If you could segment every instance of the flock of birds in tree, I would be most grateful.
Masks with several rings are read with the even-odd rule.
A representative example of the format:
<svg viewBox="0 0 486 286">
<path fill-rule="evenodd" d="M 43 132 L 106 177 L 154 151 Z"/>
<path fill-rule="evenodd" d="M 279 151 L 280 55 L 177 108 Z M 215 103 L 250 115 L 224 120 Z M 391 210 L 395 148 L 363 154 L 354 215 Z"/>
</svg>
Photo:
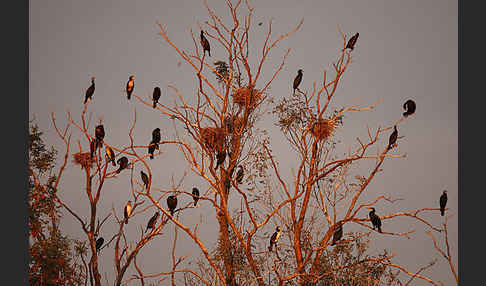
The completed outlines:
<svg viewBox="0 0 486 286">
<path fill-rule="evenodd" d="M 102 147 L 105 134 L 104 127 L 102 124 L 95 127 L 95 139 L 90 142 L 90 157 L 92 158 L 98 148 Z M 148 152 L 150 159 L 153 159 L 155 150 L 159 150 L 159 146 L 161 139 L 160 128 L 155 128 L 152 133 L 152 139 L 148 146 Z M 380 217 L 377 215 L 374 207 L 370 207 L 369 218 L 372 224 L 373 228 L 382 233 Z M 404 112 L 402 116 L 407 117 L 415 112 L 416 108 L 416 104 L 413 100 L 409 99 L 403 105 Z M 270 238 L 268 250 L 271 252 L 274 245 L 276 245 L 282 233 L 282 229 L 278 226 Z M 343 224 L 339 223 L 334 231 L 331 246 L 335 245 L 343 236 Z M 172 195 L 167 198 L 167 204 L 170 215 L 173 216 L 177 206 L 177 196 Z M 209 40 L 204 36 L 204 31 L 200 31 L 200 41 L 203 48 L 203 55 L 207 53 L 211 56 Z M 91 100 L 94 94 L 95 88 L 95 77 L 91 77 L 91 86 L 86 90 L 84 104 Z M 130 75 L 126 87 L 126 93 L 129 101 L 135 86 L 135 75 Z M 293 83 L 293 89 L 294 95 L 296 90 L 300 91 L 298 87 L 301 83 L 303 78 L 303 70 L 299 69 Z M 394 129 L 390 136 L 387 147 L 387 151 L 393 147 L 398 138 L 398 131 L 395 124 Z M 124 223 L 128 225 L 128 220 L 132 212 L 133 207 L 130 199 L 124 207 Z M 447 199 L 447 192 L 445 189 L 439 199 L 441 216 L 444 216 Z M 145 233 L 150 229 L 154 229 L 160 214 L 158 210 L 148 221 Z M 116 171 L 117 174 L 128 167 L 129 163 L 128 158 L 123 156 L 116 161 L 120 167 Z M 161 98 L 161 90 L 158 86 L 154 88 L 152 97 L 153 105 L 154 109 Z M 216 153 L 216 169 L 224 162 L 227 155 L 225 150 Z M 360 33 L 356 33 L 349 40 L 344 50 L 349 49 L 353 51 Z M 105 149 L 108 160 L 115 167 L 115 154 L 111 147 L 107 145 Z M 244 174 L 243 167 L 240 164 L 234 181 L 241 185 Z M 192 195 L 194 202 L 195 207 L 200 197 L 199 190 L 195 187 L 192 190 Z M 148 175 L 141 171 L 141 178 L 145 188 L 148 188 L 149 180 Z M 96 240 L 96 249 L 98 252 L 105 240 L 101 237 Z M 226 185 L 229 189 L 230 183 L 228 179 Z"/>
</svg>

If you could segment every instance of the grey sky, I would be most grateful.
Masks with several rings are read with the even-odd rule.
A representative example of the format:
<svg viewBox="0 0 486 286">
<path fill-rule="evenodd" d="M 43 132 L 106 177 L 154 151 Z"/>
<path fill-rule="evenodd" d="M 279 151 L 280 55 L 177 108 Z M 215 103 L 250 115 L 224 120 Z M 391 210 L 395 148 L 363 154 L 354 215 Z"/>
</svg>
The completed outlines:
<svg viewBox="0 0 486 286">
<path fill-rule="evenodd" d="M 457 1 L 389 0 L 359 1 L 309 1 L 250 1 L 255 9 L 253 32 L 250 37 L 256 51 L 260 52 L 269 18 L 273 18 L 273 37 L 290 30 L 304 17 L 303 28 L 276 48 L 265 67 L 264 74 L 268 76 L 277 65 L 286 49 L 291 47 L 291 52 L 281 73 L 272 85 L 271 94 L 277 100 L 290 94 L 291 83 L 299 67 L 305 71 L 301 89 L 311 91 L 313 82 L 321 82 L 323 69 L 330 69 L 342 44 L 337 25 L 349 36 L 357 32 L 361 33 L 352 57 L 353 61 L 344 75 L 331 107 L 336 109 L 360 99 L 363 104 L 372 104 L 379 100 L 384 100 L 374 111 L 348 114 L 344 120 L 344 129 L 337 131 L 336 136 L 344 141 L 346 149 L 356 146 L 356 137 L 365 138 L 367 125 L 373 129 L 390 125 L 401 117 L 403 103 L 410 98 L 417 102 L 417 112 L 399 125 L 399 133 L 404 136 L 395 152 L 406 153 L 406 159 L 388 160 L 384 163 L 385 171 L 377 176 L 363 199 L 370 199 L 381 193 L 405 199 L 393 205 L 380 202 L 376 211 L 381 215 L 403 210 L 426 207 L 438 207 L 439 196 L 444 189 L 449 190 L 449 233 L 454 261 L 457 268 L 458 180 L 457 46 L 458 34 Z M 174 85 L 187 95 L 195 94 L 197 86 L 192 68 L 183 63 L 176 53 L 159 35 L 155 21 L 161 22 L 167 29 L 170 38 L 185 51 L 194 50 L 189 28 L 197 35 L 199 28 L 208 17 L 202 2 L 196 0 L 160 1 L 76 1 L 46 0 L 30 2 L 30 42 L 29 115 L 36 118 L 45 135 L 46 143 L 55 145 L 60 152 L 64 150 L 50 123 L 50 113 L 54 112 L 59 123 L 66 123 L 66 110 L 70 110 L 75 119 L 79 120 L 85 91 L 92 75 L 96 77 L 96 91 L 88 112 L 92 112 L 92 123 L 102 116 L 108 142 L 122 146 L 129 144 L 128 129 L 133 120 L 133 109 L 137 109 L 136 144 L 148 144 L 153 128 L 162 128 L 162 136 L 173 133 L 171 121 L 154 110 L 144 107 L 135 99 L 128 101 L 122 92 L 130 74 L 136 75 L 135 94 L 149 98 L 155 85 L 161 86 L 163 103 L 173 102 L 174 95 L 166 85 Z M 423 273 L 450 286 L 454 280 L 444 259 L 436 253 L 422 226 L 404 218 L 394 224 L 386 220 L 382 227 L 394 231 L 417 230 L 411 239 L 372 235 L 372 250 L 387 248 L 396 254 L 394 262 L 403 262 L 412 272 L 436 258 L 440 259 L 434 268 Z M 178 180 L 186 169 L 181 154 L 172 152 L 151 161 L 152 171 L 157 173 L 152 184 L 168 190 L 171 176 Z M 167 270 L 173 227 L 171 223 L 163 237 L 153 242 L 141 255 L 144 259 L 144 271 L 151 272 Z M 106 184 L 100 210 L 102 217 L 115 207 L 120 217 L 129 192 L 129 172 Z M 62 182 L 63 197 L 69 202 L 80 202 L 74 209 L 87 215 L 87 198 L 82 189 L 85 183 L 78 167 L 70 163 Z M 270 131 L 272 145 L 283 172 L 297 167 L 291 157 L 285 156 L 289 150 L 270 117 L 261 124 Z M 201 235 L 208 242 L 215 238 L 214 212 L 203 205 L 191 214 L 184 214 L 184 222 L 201 221 L 214 226 L 201 229 Z M 153 214 L 149 212 L 134 219 L 128 226 L 129 237 L 134 241 L 139 228 Z M 112 273 L 113 247 L 102 254 L 101 273 Z M 66 215 L 63 227 L 68 233 L 84 239 L 76 222 Z M 221 47 L 212 42 L 211 61 L 224 60 Z M 182 235 L 177 254 L 183 255 L 189 250 L 186 235 Z M 220 12 L 227 12 L 223 1 L 212 0 L 207 3 Z M 182 186 L 188 190 L 202 181 L 191 176 Z M 425 216 L 437 227 L 443 219 L 436 214 Z M 112 222 L 102 231 L 108 235 L 116 230 Z M 413 285 L 425 285 L 416 279 Z M 85 150 L 90 146 L 81 141 Z M 78 152 L 77 143 L 71 147 Z M 140 165 L 134 171 L 139 174 Z"/>
</svg>

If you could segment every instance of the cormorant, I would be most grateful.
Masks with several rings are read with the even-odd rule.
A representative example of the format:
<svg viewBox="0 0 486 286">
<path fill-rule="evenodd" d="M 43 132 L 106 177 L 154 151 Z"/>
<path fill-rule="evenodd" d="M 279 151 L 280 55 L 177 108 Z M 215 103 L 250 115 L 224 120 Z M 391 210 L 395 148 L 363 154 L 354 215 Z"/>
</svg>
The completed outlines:
<svg viewBox="0 0 486 286">
<path fill-rule="evenodd" d="M 128 167 L 128 159 L 124 156 L 120 158 L 117 160 L 118 166 L 119 164 L 119 169 L 115 172 L 118 174 L 124 169 Z"/>
<path fill-rule="evenodd" d="M 96 150 L 96 139 L 93 139 L 90 143 L 90 158 L 92 159 L 94 154 Z"/>
<path fill-rule="evenodd" d="M 130 77 L 129 75 L 129 79 L 126 85 L 126 91 L 128 100 L 130 100 L 132 92 L 133 92 L 134 88 L 134 82 L 135 76 L 131 75 Z"/>
<path fill-rule="evenodd" d="M 440 197 L 440 206 L 441 216 L 444 216 L 446 204 L 447 202 L 447 190 L 444 190 L 442 195 Z"/>
<path fill-rule="evenodd" d="M 390 136 L 389 139 L 389 143 L 387 147 L 387 150 L 389 150 L 393 144 L 395 144 L 397 140 L 398 136 L 398 131 L 396 127 L 396 125 L 394 125 L 394 130 Z"/>
<path fill-rule="evenodd" d="M 156 222 L 160 214 L 158 210 L 150 219 L 148 222 L 147 227 L 145 231 L 145 234 L 146 232 L 149 228 L 154 229 Z"/>
<path fill-rule="evenodd" d="M 94 83 L 95 77 L 92 77 L 91 80 L 91 84 L 86 91 L 85 96 L 84 104 L 85 104 L 89 101 L 91 101 L 93 95 L 95 90 L 95 81 Z"/>
<path fill-rule="evenodd" d="M 293 84 L 293 91 L 295 95 L 295 90 L 298 89 L 298 85 L 299 86 L 301 82 L 303 77 L 303 73 L 302 69 L 300 69 L 298 70 L 298 74 L 295 78 Z"/>
<path fill-rule="evenodd" d="M 237 175 L 236 173 L 236 179 L 235 179 L 237 183 L 237 184 L 241 184 L 242 182 L 242 181 L 244 174 L 243 168 L 240 164 L 238 167 Z"/>
<path fill-rule="evenodd" d="M 268 250 L 271 251 L 272 251 L 273 245 L 276 244 L 280 236 L 282 231 L 280 227 L 278 226 L 277 225 L 276 230 L 272 235 L 270 239 L 270 244 Z"/>
<path fill-rule="evenodd" d="M 113 166 L 116 166 L 115 159 L 115 154 L 112 148 L 108 146 L 105 147 L 106 154 L 109 160 L 110 161 L 111 161 Z"/>
<path fill-rule="evenodd" d="M 141 174 L 141 178 L 145 186 L 146 189 L 148 187 L 149 179 L 147 175 L 147 174 L 142 171 L 140 172 Z"/>
<path fill-rule="evenodd" d="M 99 250 L 103 244 L 104 243 L 104 239 L 105 238 L 101 237 L 97 239 L 96 242 L 96 251 L 100 251 Z"/>
<path fill-rule="evenodd" d="M 132 212 L 132 209 L 131 200 L 129 200 L 126 205 L 124 209 L 124 212 L 125 224 L 128 224 L 128 219 Z"/>
<path fill-rule="evenodd" d="M 158 142 L 159 144 L 161 140 L 160 128 L 155 128 L 152 133 L 152 139 L 151 144 L 154 143 L 155 143 L 155 149 L 158 150 L 159 150 Z"/>
<path fill-rule="evenodd" d="M 409 99 L 404 103 L 403 107 L 405 111 L 403 114 L 403 116 L 407 117 L 415 112 L 416 108 L 416 103 L 412 100 Z"/>
<path fill-rule="evenodd" d="M 338 241 L 342 238 L 343 234 L 343 231 L 342 224 L 339 224 L 335 231 L 333 235 L 333 238 L 331 246 L 335 245 L 337 241 Z"/>
<path fill-rule="evenodd" d="M 192 193 L 194 201 L 194 206 L 196 206 L 199 199 L 200 194 L 198 189 L 195 186 L 192 190 Z"/>
<path fill-rule="evenodd" d="M 381 226 L 381 219 L 375 213 L 375 208 L 371 207 L 372 208 L 367 208 L 371 210 L 369 213 L 369 216 L 371 223 L 372 221 L 373 229 L 377 228 L 380 233 L 382 233 Z"/>
<path fill-rule="evenodd" d="M 157 144 L 151 143 L 150 143 L 148 147 L 148 152 L 150 155 L 150 159 L 153 159 L 154 157 L 154 152 Z"/>
<path fill-rule="evenodd" d="M 351 37 L 347 44 L 345 49 L 348 48 L 352 50 L 353 50 L 357 40 L 359 36 L 359 33 L 356 33 L 355 35 Z"/>
<path fill-rule="evenodd" d="M 153 93 L 153 106 L 154 110 L 156 108 L 156 104 L 157 104 L 161 96 L 161 91 L 160 86 L 159 88 L 158 86 L 154 88 Z"/>
<path fill-rule="evenodd" d="M 227 155 L 226 151 L 224 150 L 220 152 L 217 152 L 216 159 L 217 157 L 217 163 L 215 169 L 218 169 L 219 166 L 224 163 L 225 159 Z"/>
<path fill-rule="evenodd" d="M 99 124 L 101 125 L 96 126 L 95 131 L 95 135 L 97 142 L 97 148 L 98 148 L 102 147 L 102 143 L 105 136 L 105 133 L 103 124 Z"/>
<path fill-rule="evenodd" d="M 210 45 L 208 41 L 204 35 L 204 32 L 201 30 L 200 36 L 201 40 L 201 44 L 203 48 L 203 54 L 205 54 L 205 51 L 208 51 L 209 56 L 211 56 L 210 53 Z"/>
<path fill-rule="evenodd" d="M 173 216 L 175 210 L 177 206 L 177 197 L 173 195 L 172 195 L 167 198 L 167 204 L 171 215 Z"/>
</svg>

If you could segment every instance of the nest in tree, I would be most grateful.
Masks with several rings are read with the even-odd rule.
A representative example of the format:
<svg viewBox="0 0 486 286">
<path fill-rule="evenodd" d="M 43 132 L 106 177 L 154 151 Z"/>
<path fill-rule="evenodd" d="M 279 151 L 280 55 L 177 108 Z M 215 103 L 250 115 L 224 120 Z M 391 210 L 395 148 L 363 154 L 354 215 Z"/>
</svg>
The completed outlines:
<svg viewBox="0 0 486 286">
<path fill-rule="evenodd" d="M 205 128 L 201 128 L 200 134 L 203 142 L 206 147 L 212 151 L 214 151 L 217 146 L 219 150 L 223 146 L 224 142 L 225 132 L 224 128 L 211 127 L 207 127 Z"/>
<path fill-rule="evenodd" d="M 244 107 L 248 106 L 250 108 L 248 109 L 253 109 L 260 100 L 262 96 L 262 92 L 254 88 L 252 93 L 251 91 L 252 89 L 248 87 L 241 87 L 235 91 L 232 96 L 233 96 L 233 102 L 240 106 L 240 107 Z"/>
<path fill-rule="evenodd" d="M 87 169 L 92 167 L 96 159 L 96 156 L 93 156 L 93 158 L 90 158 L 90 152 L 87 152 L 83 153 L 80 152 L 73 154 L 73 163 L 77 165 L 79 165 L 83 168 Z"/>
<path fill-rule="evenodd" d="M 326 140 L 332 133 L 335 127 L 335 123 L 333 120 L 323 119 L 318 119 L 320 120 L 315 120 L 311 121 L 310 126 L 310 130 L 313 135 L 319 140 Z"/>
</svg>

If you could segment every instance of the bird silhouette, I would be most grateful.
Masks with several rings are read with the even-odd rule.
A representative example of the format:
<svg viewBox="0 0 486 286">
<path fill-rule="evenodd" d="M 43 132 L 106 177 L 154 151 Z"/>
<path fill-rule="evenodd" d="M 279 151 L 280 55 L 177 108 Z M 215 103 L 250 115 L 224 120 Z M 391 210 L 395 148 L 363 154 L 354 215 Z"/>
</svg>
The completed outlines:
<svg viewBox="0 0 486 286">
<path fill-rule="evenodd" d="M 387 147 L 387 151 L 388 150 L 392 147 L 392 145 L 396 143 L 398 136 L 398 131 L 396 127 L 396 125 L 394 125 L 394 130 L 390 136 L 389 139 L 389 143 Z"/>
<path fill-rule="evenodd" d="M 155 149 L 158 150 L 159 150 L 159 148 L 158 144 L 160 143 L 161 139 L 161 137 L 160 128 L 155 128 L 152 132 L 152 139 L 151 143 L 155 144 Z"/>
<path fill-rule="evenodd" d="M 403 108 L 406 111 L 403 114 L 403 116 L 407 117 L 415 112 L 416 108 L 416 103 L 412 100 L 409 99 L 404 103 Z"/>
<path fill-rule="evenodd" d="M 104 127 L 101 123 L 100 125 L 96 126 L 95 131 L 95 135 L 97 146 L 95 147 L 99 148 L 102 147 L 102 143 L 105 136 L 105 132 Z"/>
<path fill-rule="evenodd" d="M 375 212 L 375 208 L 371 207 L 373 208 L 368 208 L 372 211 L 369 212 L 369 216 L 371 223 L 372 221 L 373 229 L 377 228 L 380 233 L 382 233 L 381 226 L 381 219 L 377 216 Z"/>
<path fill-rule="evenodd" d="M 196 206 L 199 199 L 200 194 L 198 189 L 195 187 L 193 187 L 192 192 L 193 197 L 194 201 L 194 206 Z"/>
<path fill-rule="evenodd" d="M 113 166 L 116 166 L 115 159 L 115 154 L 111 147 L 107 146 L 105 148 L 106 154 L 108 158 L 109 161 L 111 161 Z"/>
<path fill-rule="evenodd" d="M 298 73 L 293 82 L 293 92 L 295 95 L 295 90 L 298 89 L 298 85 L 299 86 L 301 82 L 303 77 L 303 73 L 302 69 L 299 69 L 297 73 Z"/>
<path fill-rule="evenodd" d="M 177 197 L 173 195 L 172 195 L 167 198 L 167 204 L 171 215 L 172 217 L 177 206 Z"/>
<path fill-rule="evenodd" d="M 209 56 L 211 56 L 210 51 L 210 45 L 208 41 L 204 35 L 204 32 L 201 30 L 200 34 L 201 44 L 203 48 L 203 53 L 205 56 L 205 52 L 208 51 Z"/>
<path fill-rule="evenodd" d="M 128 167 L 128 159 L 124 156 L 120 158 L 117 160 L 118 166 L 119 164 L 119 169 L 115 172 L 118 174 L 124 169 Z"/>
<path fill-rule="evenodd" d="M 356 33 L 355 35 L 350 38 L 345 48 L 345 49 L 350 48 L 348 49 L 353 50 L 359 36 L 359 33 Z"/>
<path fill-rule="evenodd" d="M 91 84 L 88 88 L 85 93 L 85 97 L 84 104 L 92 100 L 92 97 L 94 93 L 95 89 L 95 77 L 92 77 L 91 80 Z"/>
<path fill-rule="evenodd" d="M 150 219 L 147 224 L 147 226 L 145 232 L 146 233 L 149 228 L 152 229 L 154 229 L 156 222 L 160 214 L 158 210 Z"/>
<path fill-rule="evenodd" d="M 154 110 L 156 108 L 156 104 L 157 104 L 161 96 L 161 91 L 160 86 L 159 88 L 158 86 L 154 88 L 153 93 L 153 106 Z"/>
<path fill-rule="evenodd" d="M 150 143 L 148 147 L 148 154 L 150 154 L 150 159 L 153 159 L 154 157 L 154 152 L 156 148 L 156 145 L 158 144 Z"/>
<path fill-rule="evenodd" d="M 270 244 L 268 250 L 271 251 L 272 251 L 273 245 L 275 245 L 278 241 L 282 231 L 280 227 L 278 226 L 277 225 L 276 230 L 272 235 L 270 239 Z"/>
<path fill-rule="evenodd" d="M 96 241 L 96 251 L 100 251 L 99 250 L 103 244 L 104 243 L 104 239 L 103 237 L 99 237 Z"/>
<path fill-rule="evenodd" d="M 331 246 L 335 245 L 337 241 L 338 241 L 342 238 L 343 234 L 343 229 L 342 224 L 339 224 L 336 229 L 333 235 L 333 238 Z"/>
<path fill-rule="evenodd" d="M 244 171 L 242 166 L 240 165 L 239 164 L 238 169 L 236 176 L 236 180 L 237 184 L 241 184 L 242 182 L 243 177 L 244 175 Z"/>
<path fill-rule="evenodd" d="M 444 216 L 446 204 L 447 204 L 448 197 L 447 196 L 447 190 L 444 190 L 442 195 L 440 197 L 440 208 L 441 216 Z"/>
<path fill-rule="evenodd" d="M 125 206 L 124 211 L 125 224 L 128 224 L 128 219 L 132 212 L 132 208 L 131 201 L 130 199 Z"/>
<path fill-rule="evenodd" d="M 134 82 L 135 76 L 131 75 L 130 77 L 129 75 L 129 79 L 126 85 L 126 91 L 128 100 L 130 100 L 132 94 L 134 89 Z"/>
<path fill-rule="evenodd" d="M 149 179 L 147 175 L 147 174 L 142 171 L 140 172 L 141 174 L 141 178 L 145 186 L 146 189 L 148 187 Z"/>
</svg>

